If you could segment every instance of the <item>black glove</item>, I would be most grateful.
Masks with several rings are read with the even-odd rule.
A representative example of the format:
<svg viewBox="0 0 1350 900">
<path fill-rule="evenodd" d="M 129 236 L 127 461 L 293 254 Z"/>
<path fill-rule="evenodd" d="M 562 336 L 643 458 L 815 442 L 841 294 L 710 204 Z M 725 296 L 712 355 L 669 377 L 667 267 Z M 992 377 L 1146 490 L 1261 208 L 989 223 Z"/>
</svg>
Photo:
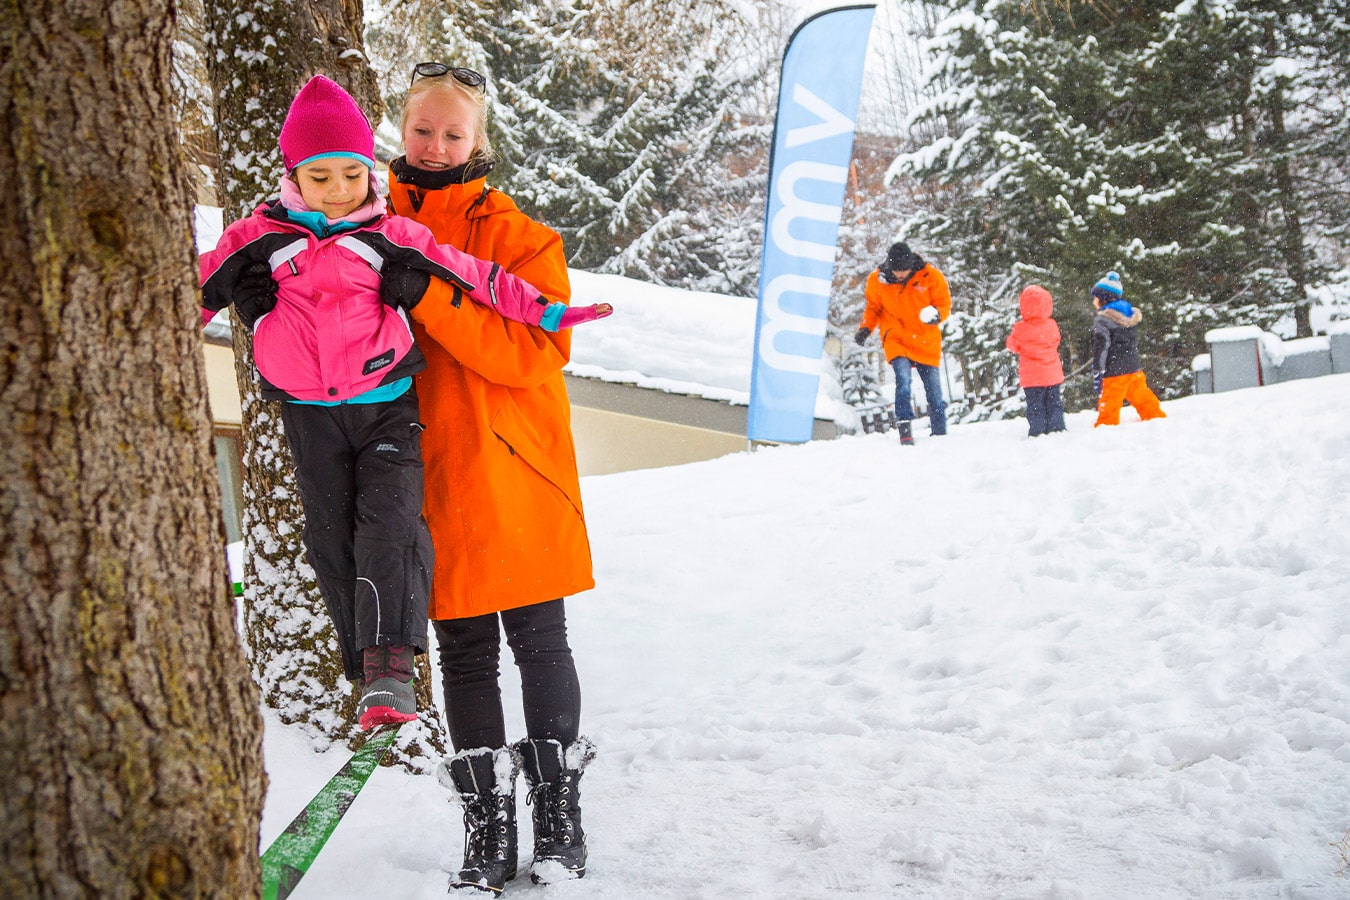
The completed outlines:
<svg viewBox="0 0 1350 900">
<path fill-rule="evenodd" d="M 236 315 L 243 324 L 252 331 L 257 320 L 274 309 L 277 302 L 278 285 L 272 276 L 271 266 L 266 261 L 255 261 L 247 265 L 242 269 L 234 291 L 234 304 Z"/>
<path fill-rule="evenodd" d="M 857 345 L 862 346 L 870 335 L 871 333 L 871 329 L 863 327 L 856 332 L 854 340 Z"/>
<path fill-rule="evenodd" d="M 403 309 L 410 312 L 420 303 L 429 286 L 431 277 L 430 273 L 400 264 L 386 263 L 381 274 L 380 299 L 388 306 L 394 309 Z"/>
</svg>

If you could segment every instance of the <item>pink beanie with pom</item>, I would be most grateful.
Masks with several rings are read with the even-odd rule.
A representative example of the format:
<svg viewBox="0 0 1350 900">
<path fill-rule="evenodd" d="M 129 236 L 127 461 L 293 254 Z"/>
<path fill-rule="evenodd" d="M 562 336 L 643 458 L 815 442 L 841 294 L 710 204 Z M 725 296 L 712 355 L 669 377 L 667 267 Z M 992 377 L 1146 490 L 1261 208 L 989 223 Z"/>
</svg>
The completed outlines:
<svg viewBox="0 0 1350 900">
<path fill-rule="evenodd" d="M 341 86 L 324 76 L 316 75 L 298 93 L 292 103 L 280 133 L 279 143 L 286 172 L 291 172 L 298 166 L 318 158 L 345 157 L 356 159 L 369 167 L 374 168 L 374 149 L 373 132 L 367 118 L 355 101 Z"/>
</svg>

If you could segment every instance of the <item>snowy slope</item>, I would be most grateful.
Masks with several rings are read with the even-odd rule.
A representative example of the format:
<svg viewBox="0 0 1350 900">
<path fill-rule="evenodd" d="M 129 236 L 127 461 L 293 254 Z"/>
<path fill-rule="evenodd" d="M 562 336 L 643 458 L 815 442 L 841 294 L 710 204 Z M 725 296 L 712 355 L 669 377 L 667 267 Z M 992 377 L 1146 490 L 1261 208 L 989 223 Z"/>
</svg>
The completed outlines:
<svg viewBox="0 0 1350 900">
<path fill-rule="evenodd" d="M 518 878 L 506 896 L 589 898 L 975 898 L 1350 897 L 1345 850 L 1350 814 L 1350 375 L 1168 402 L 1169 419 L 1093 430 L 1085 413 L 1070 416 L 1068 433 L 1029 440 L 1022 421 L 965 425 L 902 450 L 889 435 L 762 450 L 699 464 L 584 479 L 599 588 L 568 603 L 582 680 L 584 728 L 602 752 L 581 784 L 592 866 L 584 881 L 542 888 Z M 378 770 L 294 898 L 440 897 L 463 846 L 459 817 L 434 779 Z M 271 783 L 262 838 L 266 845 L 346 756 L 311 754 L 304 739 L 269 719 L 265 746 Z M 513 737 L 522 732 L 514 685 L 507 713 Z M 521 865 L 530 859 L 526 824 Z"/>
</svg>

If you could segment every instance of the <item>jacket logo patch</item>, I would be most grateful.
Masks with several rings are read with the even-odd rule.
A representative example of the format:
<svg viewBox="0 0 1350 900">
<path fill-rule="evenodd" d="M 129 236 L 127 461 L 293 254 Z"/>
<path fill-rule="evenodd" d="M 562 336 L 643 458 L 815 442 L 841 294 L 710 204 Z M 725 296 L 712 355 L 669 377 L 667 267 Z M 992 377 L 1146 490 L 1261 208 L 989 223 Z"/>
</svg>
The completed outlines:
<svg viewBox="0 0 1350 900">
<path fill-rule="evenodd" d="M 368 375 L 392 364 L 395 360 L 395 352 L 392 348 L 377 357 L 367 360 L 363 367 L 363 375 Z"/>
<path fill-rule="evenodd" d="M 399 447 L 393 443 L 383 442 L 375 447 L 375 452 L 399 452 Z"/>
</svg>

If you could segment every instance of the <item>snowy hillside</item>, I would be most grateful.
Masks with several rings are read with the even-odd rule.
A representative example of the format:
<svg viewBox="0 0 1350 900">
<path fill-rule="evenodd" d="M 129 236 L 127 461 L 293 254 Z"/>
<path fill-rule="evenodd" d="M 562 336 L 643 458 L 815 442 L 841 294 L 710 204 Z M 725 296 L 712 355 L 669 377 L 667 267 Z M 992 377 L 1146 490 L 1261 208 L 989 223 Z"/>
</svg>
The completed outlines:
<svg viewBox="0 0 1350 900">
<path fill-rule="evenodd" d="M 1350 415 L 1350 375 L 1168 402 L 1169 419 L 1093 430 L 1086 413 L 1070 416 L 1068 433 L 1027 440 L 1022 420 L 962 426 L 903 450 L 890 434 L 763 450 L 699 464 L 584 479 L 599 588 L 568 602 L 583 691 L 583 728 L 602 752 L 581 783 L 591 867 L 584 881 L 541 888 L 519 877 L 506 896 L 570 898 L 1327 898 L 1350 896 Z M 294 898 L 441 897 L 462 849 L 461 820 L 434 779 L 378 770 Z M 266 750 L 271 783 L 262 837 L 266 846 L 346 756 L 311 754 L 305 739 L 268 719 Z M 522 867 L 529 864 L 528 810 L 521 793 Z M 507 707 L 512 738 L 522 736 L 518 701 Z"/>
</svg>

